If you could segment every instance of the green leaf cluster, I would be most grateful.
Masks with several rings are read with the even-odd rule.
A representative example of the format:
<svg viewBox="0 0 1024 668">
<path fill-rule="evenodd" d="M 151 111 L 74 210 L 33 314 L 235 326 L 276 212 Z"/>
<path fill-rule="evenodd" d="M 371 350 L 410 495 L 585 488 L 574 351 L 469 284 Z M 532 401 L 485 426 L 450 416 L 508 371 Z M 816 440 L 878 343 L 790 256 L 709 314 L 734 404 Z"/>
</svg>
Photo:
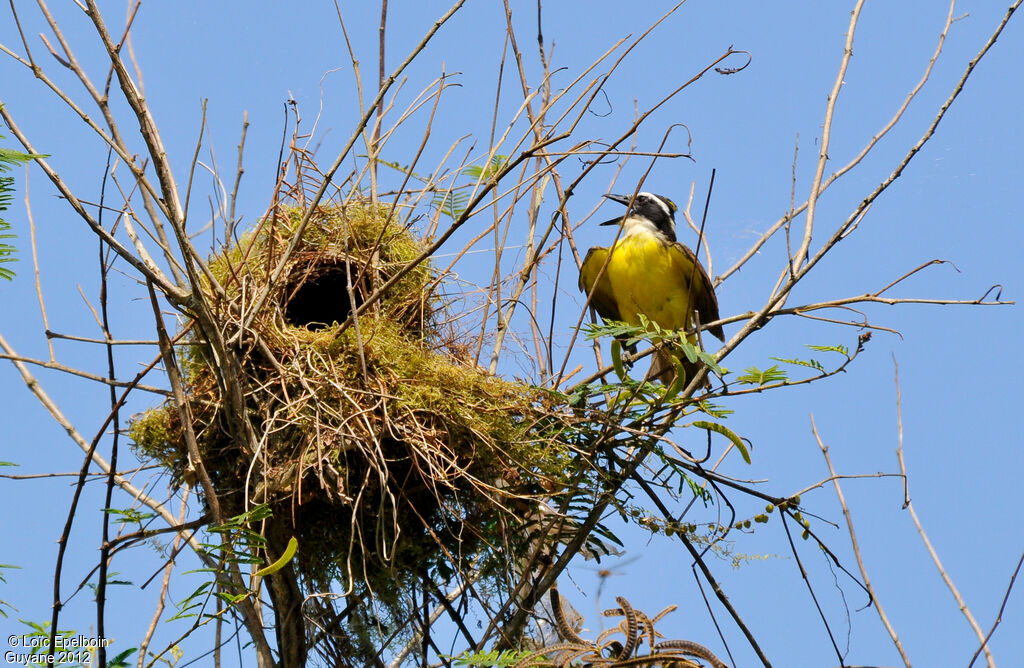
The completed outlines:
<svg viewBox="0 0 1024 668">
<path fill-rule="evenodd" d="M 178 604 L 178 612 L 171 619 L 185 619 L 199 616 L 218 617 L 223 611 L 212 614 L 202 612 L 211 594 L 231 607 L 253 594 L 250 590 L 238 591 L 228 574 L 229 565 L 261 565 L 264 561 L 257 554 L 266 546 L 266 538 L 249 527 L 269 518 L 272 512 L 267 504 L 259 504 L 246 512 L 230 518 L 222 524 L 209 527 L 208 531 L 219 537 L 219 541 L 201 542 L 202 547 L 219 562 L 219 566 L 192 570 L 187 573 L 211 573 L 213 578 L 203 582 Z"/>
<path fill-rule="evenodd" d="M 450 187 L 438 187 L 438 181 L 433 175 L 422 175 L 413 170 L 410 166 L 401 164 L 397 162 L 377 159 L 378 164 L 389 167 L 426 185 L 431 195 L 431 206 L 452 219 L 457 219 L 465 212 L 470 200 L 470 189 L 473 184 L 454 185 Z M 507 162 L 509 157 L 502 155 L 493 155 L 486 165 L 472 165 L 463 169 L 461 173 L 472 178 L 476 182 L 485 181 L 497 175 Z"/>
<path fill-rule="evenodd" d="M 3 240 L 13 239 L 16 235 L 10 232 L 12 226 L 0 216 L 0 278 L 11 280 L 15 275 L 13 271 L 4 265 L 16 261 L 14 254 L 17 248 Z M 7 172 L 14 167 L 36 158 L 47 157 L 43 155 L 29 154 L 12 149 L 0 148 L 0 173 Z M 0 176 L 0 214 L 9 208 L 13 200 L 14 180 L 13 176 Z"/>
<path fill-rule="evenodd" d="M 454 666 L 475 667 L 485 667 L 502 668 L 514 665 L 531 652 L 523 652 L 512 650 L 506 650 L 500 651 L 495 649 L 488 652 L 481 651 L 471 653 L 467 652 L 457 657 L 450 657 Z"/>
<path fill-rule="evenodd" d="M 737 382 L 744 385 L 764 386 L 769 385 L 784 385 L 791 382 L 787 371 L 778 365 L 773 365 L 764 370 L 754 366 L 748 368 L 736 378 Z M 813 358 L 806 359 L 792 358 L 771 357 L 771 359 L 784 364 L 812 369 L 824 375 L 831 373 L 822 362 Z M 813 351 L 836 353 L 845 357 L 847 362 L 852 358 L 847 347 L 842 345 L 822 346 L 807 344 L 806 347 Z"/>
<path fill-rule="evenodd" d="M 671 345 L 673 350 L 683 354 L 690 363 L 699 361 L 717 375 L 722 376 L 728 371 L 719 365 L 715 357 L 702 349 L 694 342 L 688 340 L 685 334 L 674 330 L 666 330 L 640 313 L 640 323 L 635 325 L 624 322 L 610 320 L 599 323 L 589 323 L 584 326 L 586 339 L 594 339 L 606 336 L 613 337 L 622 348 L 632 351 L 640 341 L 647 340 Z M 616 349 L 613 345 L 613 358 Z"/>
</svg>

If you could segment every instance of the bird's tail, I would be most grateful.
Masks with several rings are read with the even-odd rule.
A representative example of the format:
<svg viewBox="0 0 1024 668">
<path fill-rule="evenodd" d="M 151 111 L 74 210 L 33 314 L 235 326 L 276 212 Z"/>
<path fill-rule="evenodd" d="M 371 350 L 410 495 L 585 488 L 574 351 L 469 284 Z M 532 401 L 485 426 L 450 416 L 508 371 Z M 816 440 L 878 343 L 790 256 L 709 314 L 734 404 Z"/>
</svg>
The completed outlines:
<svg viewBox="0 0 1024 668">
<path fill-rule="evenodd" d="M 699 360 L 692 362 L 680 351 L 672 351 L 666 342 L 656 343 L 657 347 L 652 356 L 652 362 L 645 379 L 649 381 L 657 381 L 669 386 L 676 382 L 677 372 L 677 363 L 681 366 L 687 383 L 704 366 Z M 707 389 L 711 387 L 710 379 L 705 377 L 704 388 Z M 690 342 L 695 345 L 699 345 L 694 336 Z"/>
</svg>

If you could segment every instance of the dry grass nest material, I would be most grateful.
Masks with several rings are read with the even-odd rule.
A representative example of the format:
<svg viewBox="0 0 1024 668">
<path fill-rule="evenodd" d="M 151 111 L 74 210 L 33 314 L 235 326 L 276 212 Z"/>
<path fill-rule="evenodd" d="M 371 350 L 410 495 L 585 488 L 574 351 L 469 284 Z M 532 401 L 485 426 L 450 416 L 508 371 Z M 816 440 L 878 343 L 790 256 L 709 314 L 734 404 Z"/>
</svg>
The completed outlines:
<svg viewBox="0 0 1024 668">
<path fill-rule="evenodd" d="M 230 421 L 203 343 L 193 340 L 180 351 L 193 423 L 205 464 L 227 513 L 240 513 L 253 504 L 266 503 L 299 541 L 299 573 L 311 584 L 326 587 L 330 580 L 366 585 L 377 595 L 398 594 L 404 569 L 412 578 L 434 567 L 442 575 L 483 563 L 480 555 L 509 555 L 535 500 L 564 487 L 569 454 L 552 438 L 560 420 L 542 392 L 525 384 L 489 376 L 457 352 L 463 348 L 451 328 L 439 324 L 433 287 L 438 284 L 427 261 L 415 266 L 354 323 L 343 326 L 352 309 L 423 252 L 421 242 L 389 217 L 388 208 L 363 203 L 319 208 L 312 217 L 277 294 L 253 321 L 249 349 L 242 354 L 247 416 L 259 441 L 255 453 L 228 434 Z M 210 270 L 226 290 L 227 302 L 219 305 L 230 332 L 292 238 L 304 211 L 287 207 L 209 262 Z M 139 452 L 162 462 L 181 483 L 188 460 L 177 408 L 168 402 L 134 418 L 130 432 Z"/>
</svg>

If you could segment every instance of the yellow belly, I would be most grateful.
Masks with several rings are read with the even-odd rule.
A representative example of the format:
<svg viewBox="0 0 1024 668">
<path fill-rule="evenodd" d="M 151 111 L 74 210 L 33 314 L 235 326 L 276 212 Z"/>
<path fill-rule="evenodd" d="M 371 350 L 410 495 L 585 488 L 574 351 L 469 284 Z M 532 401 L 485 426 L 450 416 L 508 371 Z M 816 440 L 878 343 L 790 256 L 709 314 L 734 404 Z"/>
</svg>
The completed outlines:
<svg viewBox="0 0 1024 668">
<path fill-rule="evenodd" d="M 686 272 L 670 251 L 670 247 L 653 236 L 634 234 L 620 239 L 611 252 L 612 256 L 606 271 L 622 320 L 631 324 L 639 324 L 639 314 L 643 314 L 649 320 L 668 330 L 676 330 L 690 327 L 694 309 L 694 301 L 690 293 Z"/>
</svg>

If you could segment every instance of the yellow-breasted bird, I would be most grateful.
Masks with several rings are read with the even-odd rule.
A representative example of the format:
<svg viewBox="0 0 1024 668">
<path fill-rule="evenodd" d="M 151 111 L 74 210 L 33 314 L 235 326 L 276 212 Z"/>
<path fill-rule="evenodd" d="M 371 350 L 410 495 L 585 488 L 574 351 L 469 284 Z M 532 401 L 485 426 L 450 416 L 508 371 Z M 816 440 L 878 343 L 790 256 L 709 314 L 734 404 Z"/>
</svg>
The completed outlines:
<svg viewBox="0 0 1024 668">
<path fill-rule="evenodd" d="M 615 320 L 638 326 L 641 314 L 664 330 L 684 330 L 719 319 L 719 308 L 712 281 L 692 250 L 677 240 L 674 215 L 677 207 L 669 198 L 641 191 L 634 196 L 604 195 L 610 200 L 630 207 L 625 215 L 605 222 L 600 225 L 622 225 L 621 235 L 611 248 L 594 247 L 589 250 L 580 270 L 579 287 L 590 297 L 590 303 L 604 320 Z M 648 378 L 671 384 L 675 377 L 675 367 L 669 352 L 660 349 L 655 352 Z M 683 356 L 680 360 L 688 380 L 699 370 L 699 363 L 691 363 Z M 712 335 L 724 341 L 724 332 L 719 324 L 707 329 Z M 697 335 L 691 334 L 686 339 L 691 343 L 698 345 Z"/>
</svg>

